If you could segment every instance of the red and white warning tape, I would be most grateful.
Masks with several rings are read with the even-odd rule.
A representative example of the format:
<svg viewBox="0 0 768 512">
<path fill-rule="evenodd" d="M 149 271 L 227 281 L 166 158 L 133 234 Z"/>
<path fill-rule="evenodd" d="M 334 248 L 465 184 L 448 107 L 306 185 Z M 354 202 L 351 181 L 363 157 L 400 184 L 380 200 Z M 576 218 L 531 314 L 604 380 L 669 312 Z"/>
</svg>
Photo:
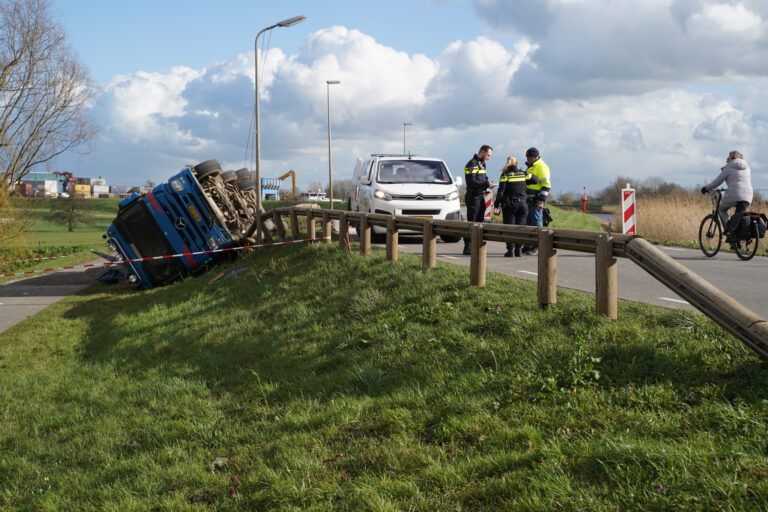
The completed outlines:
<svg viewBox="0 0 768 512">
<path fill-rule="evenodd" d="M 60 270 L 67 270 L 77 268 L 99 267 L 129 263 L 176 258 L 205 254 L 236 251 L 245 249 L 284 245 L 320 241 L 326 238 L 309 238 L 307 239 L 295 240 L 262 244 L 258 244 L 236 247 L 213 250 L 184 253 L 177 254 L 124 260 L 120 261 L 78 265 L 56 268 L 33 270 L 14 273 L 0 274 L 0 277 L 7 277 L 19 275 L 49 272 Z"/>
<path fill-rule="evenodd" d="M 8 262 L 3 262 L 2 265 L 4 266 L 12 264 L 21 263 L 41 261 L 48 260 L 59 259 L 69 257 L 84 255 L 91 253 L 79 253 L 75 254 L 71 254 L 59 256 L 51 257 L 34 258 L 30 259 L 23 260 L 19 260 Z"/>
</svg>

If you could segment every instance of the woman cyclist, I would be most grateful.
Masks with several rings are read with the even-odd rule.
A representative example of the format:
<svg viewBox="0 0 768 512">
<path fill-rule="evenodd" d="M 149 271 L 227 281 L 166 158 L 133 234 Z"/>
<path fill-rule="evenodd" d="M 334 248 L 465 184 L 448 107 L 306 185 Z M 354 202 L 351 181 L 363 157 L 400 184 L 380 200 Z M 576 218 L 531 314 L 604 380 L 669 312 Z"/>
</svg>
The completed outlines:
<svg viewBox="0 0 768 512">
<path fill-rule="evenodd" d="M 738 228 L 740 220 L 753 198 L 753 190 L 751 185 L 750 168 L 739 151 L 730 151 L 726 161 L 726 165 L 722 167 L 719 175 L 711 182 L 700 189 L 703 195 L 725 182 L 727 189 L 720 203 L 719 214 L 726 236 L 726 242 L 732 246 L 738 242 L 733 238 L 734 231 Z M 735 206 L 734 215 L 729 219 L 727 210 Z"/>
</svg>

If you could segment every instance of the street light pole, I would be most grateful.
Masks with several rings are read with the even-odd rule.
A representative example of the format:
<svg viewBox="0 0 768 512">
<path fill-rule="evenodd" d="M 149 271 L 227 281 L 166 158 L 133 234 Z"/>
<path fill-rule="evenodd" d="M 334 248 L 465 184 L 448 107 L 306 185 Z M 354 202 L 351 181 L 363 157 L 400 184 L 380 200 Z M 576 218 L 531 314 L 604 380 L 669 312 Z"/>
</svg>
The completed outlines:
<svg viewBox="0 0 768 512">
<path fill-rule="evenodd" d="M 255 123 L 255 146 L 256 166 L 255 170 L 256 174 L 256 182 L 257 208 L 261 211 L 262 199 L 261 176 L 260 171 L 260 131 L 259 108 L 259 88 L 258 81 L 259 77 L 258 68 L 258 40 L 262 33 L 278 27 L 289 27 L 299 23 L 305 20 L 306 16 L 300 15 L 279 22 L 263 29 L 257 34 L 254 44 L 255 49 L 254 53 L 255 67 L 255 105 L 254 109 Z"/>
<path fill-rule="evenodd" d="M 331 131 L 330 108 L 330 85 L 340 84 L 340 81 L 336 80 L 326 80 L 327 88 L 327 108 L 328 116 L 327 114 L 328 124 L 328 147 L 329 169 L 329 183 L 330 209 L 333 210 L 333 185 L 332 162 L 331 139 Z"/>
<path fill-rule="evenodd" d="M 412 123 L 404 122 L 403 125 L 403 155 L 407 154 L 406 149 L 406 126 L 411 126 L 414 124 Z"/>
</svg>

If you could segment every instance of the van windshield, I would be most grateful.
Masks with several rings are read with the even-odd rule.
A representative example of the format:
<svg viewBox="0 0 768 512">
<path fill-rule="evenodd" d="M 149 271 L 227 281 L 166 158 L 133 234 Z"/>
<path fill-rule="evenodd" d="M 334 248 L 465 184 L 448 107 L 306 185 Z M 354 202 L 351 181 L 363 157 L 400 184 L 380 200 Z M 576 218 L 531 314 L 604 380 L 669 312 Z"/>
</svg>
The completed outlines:
<svg viewBox="0 0 768 512">
<path fill-rule="evenodd" d="M 379 163 L 378 178 L 378 183 L 427 183 L 450 184 L 451 180 L 449 173 L 444 164 L 440 161 L 394 160 L 388 160 Z"/>
</svg>

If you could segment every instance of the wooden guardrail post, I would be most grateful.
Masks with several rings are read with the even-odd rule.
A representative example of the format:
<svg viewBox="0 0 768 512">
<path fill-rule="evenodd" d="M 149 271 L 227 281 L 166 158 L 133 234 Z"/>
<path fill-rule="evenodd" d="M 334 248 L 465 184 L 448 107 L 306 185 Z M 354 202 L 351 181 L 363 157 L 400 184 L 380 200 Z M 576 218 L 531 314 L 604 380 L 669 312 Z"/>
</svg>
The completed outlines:
<svg viewBox="0 0 768 512">
<path fill-rule="evenodd" d="M 596 301 L 596 307 L 597 313 L 605 316 L 613 320 L 617 319 L 617 260 L 613 256 L 613 238 L 606 235 L 600 235 L 597 239 L 595 254 Z"/>
<path fill-rule="evenodd" d="M 332 224 L 328 213 L 323 211 L 322 218 L 322 223 L 323 243 L 331 243 L 332 241 L 331 236 L 332 238 Z"/>
<path fill-rule="evenodd" d="M 312 239 L 312 240 L 316 238 L 316 228 L 313 214 L 312 209 L 308 209 L 306 217 L 307 223 L 308 239 Z"/>
<path fill-rule="evenodd" d="M 387 260 L 394 262 L 398 261 L 399 253 L 399 234 L 394 217 L 392 216 L 387 221 L 387 242 L 386 246 Z"/>
<path fill-rule="evenodd" d="M 290 213 L 290 222 L 292 234 L 294 240 L 299 239 L 300 235 L 296 210 L 293 208 L 291 208 Z"/>
<path fill-rule="evenodd" d="M 277 228 L 278 234 L 283 241 L 286 237 L 286 233 L 285 226 L 282 220 L 282 217 L 278 210 L 273 211 L 273 221 Z"/>
<path fill-rule="evenodd" d="M 360 250 L 361 254 L 366 255 L 370 254 L 371 250 L 371 227 L 368 222 L 368 214 L 364 212 L 361 216 L 359 239 L 360 246 Z"/>
<path fill-rule="evenodd" d="M 486 285 L 486 244 L 483 238 L 483 225 L 480 223 L 475 223 L 472 225 L 471 242 L 471 254 L 470 285 L 482 287 Z"/>
<path fill-rule="evenodd" d="M 434 232 L 434 222 L 430 220 L 424 222 L 423 231 L 423 266 L 430 268 L 434 268 L 436 265 L 436 240 L 437 238 Z"/>
<path fill-rule="evenodd" d="M 556 252 L 554 248 L 554 231 L 551 229 L 541 229 L 539 233 L 538 256 L 538 296 L 540 308 L 556 303 L 556 270 L 557 265 Z"/>
<path fill-rule="evenodd" d="M 339 245 L 342 247 L 347 248 L 348 236 L 348 231 L 349 225 L 347 221 L 347 216 L 346 211 L 340 212 L 339 229 Z"/>
</svg>

